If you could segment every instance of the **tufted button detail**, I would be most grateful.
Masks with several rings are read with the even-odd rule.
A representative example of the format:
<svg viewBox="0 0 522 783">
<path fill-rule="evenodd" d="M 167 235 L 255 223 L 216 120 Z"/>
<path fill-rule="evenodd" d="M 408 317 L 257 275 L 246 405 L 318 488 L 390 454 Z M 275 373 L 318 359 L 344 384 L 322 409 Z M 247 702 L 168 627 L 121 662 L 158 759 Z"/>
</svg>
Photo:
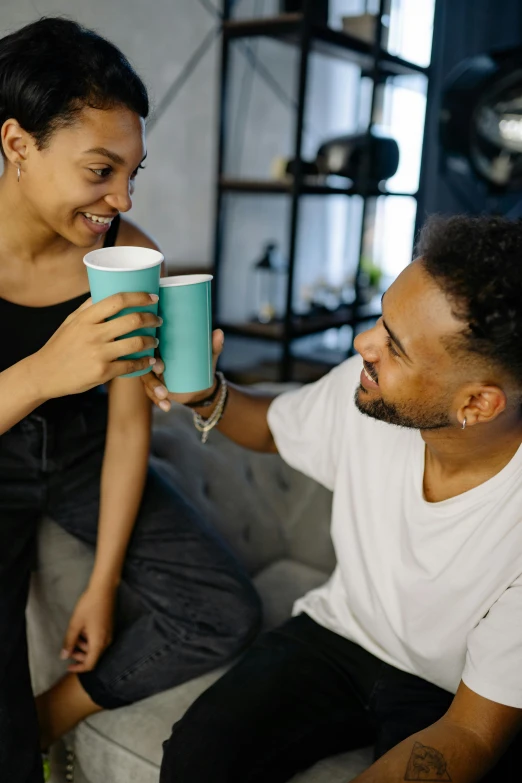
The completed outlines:
<svg viewBox="0 0 522 783">
<path fill-rule="evenodd" d="M 279 472 L 275 474 L 275 480 L 279 489 L 287 493 L 290 489 L 290 485 L 289 483 L 280 472 Z"/>
</svg>

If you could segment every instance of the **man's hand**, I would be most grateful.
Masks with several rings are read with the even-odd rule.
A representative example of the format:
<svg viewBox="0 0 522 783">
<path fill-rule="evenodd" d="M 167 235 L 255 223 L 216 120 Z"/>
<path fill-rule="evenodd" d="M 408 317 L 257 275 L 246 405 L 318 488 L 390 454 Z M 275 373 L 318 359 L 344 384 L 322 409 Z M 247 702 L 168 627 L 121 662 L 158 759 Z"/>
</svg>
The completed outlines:
<svg viewBox="0 0 522 783">
<path fill-rule="evenodd" d="M 193 394 L 181 394 L 169 393 L 163 381 L 164 364 L 158 353 L 156 363 L 153 367 L 153 371 L 140 377 L 148 396 L 153 402 L 164 411 L 168 411 L 171 406 L 171 401 L 183 404 L 187 402 L 195 402 L 199 399 L 203 399 L 210 395 L 213 387 L 201 392 Z M 223 348 L 224 342 L 224 334 L 220 329 L 213 332 L 212 344 L 213 354 L 213 372 L 215 376 L 217 362 Z"/>
<path fill-rule="evenodd" d="M 70 659 L 74 661 L 68 668 L 68 672 L 79 673 L 89 671 L 95 667 L 102 653 L 110 644 L 112 640 L 114 606 L 115 602 L 115 591 L 102 587 L 94 586 L 88 588 L 80 597 L 70 619 L 61 654 L 63 660 Z"/>
</svg>

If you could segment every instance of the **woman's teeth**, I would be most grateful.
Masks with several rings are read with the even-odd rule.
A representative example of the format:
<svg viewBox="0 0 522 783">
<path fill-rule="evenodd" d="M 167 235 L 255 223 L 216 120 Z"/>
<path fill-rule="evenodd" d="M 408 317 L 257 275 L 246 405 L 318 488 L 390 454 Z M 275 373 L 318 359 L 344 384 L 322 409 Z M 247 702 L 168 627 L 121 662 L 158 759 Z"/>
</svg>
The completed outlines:
<svg viewBox="0 0 522 783">
<path fill-rule="evenodd" d="M 85 212 L 87 213 L 82 213 L 82 214 L 94 223 L 109 224 L 112 222 L 113 218 L 110 218 L 93 215 L 90 213 Z"/>
</svg>

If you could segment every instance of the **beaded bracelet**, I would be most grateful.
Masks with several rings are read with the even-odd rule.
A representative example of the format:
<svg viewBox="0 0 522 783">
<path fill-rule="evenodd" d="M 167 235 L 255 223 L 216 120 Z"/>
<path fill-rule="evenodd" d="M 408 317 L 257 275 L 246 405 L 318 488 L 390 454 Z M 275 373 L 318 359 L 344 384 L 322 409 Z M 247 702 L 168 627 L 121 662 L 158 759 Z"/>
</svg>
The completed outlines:
<svg viewBox="0 0 522 783">
<path fill-rule="evenodd" d="M 208 419 L 204 419 L 201 415 L 194 411 L 193 414 L 194 427 L 201 433 L 201 441 L 203 444 L 207 442 L 209 432 L 221 421 L 225 408 L 228 397 L 228 388 L 226 380 L 222 375 L 220 394 L 216 407 Z"/>
</svg>

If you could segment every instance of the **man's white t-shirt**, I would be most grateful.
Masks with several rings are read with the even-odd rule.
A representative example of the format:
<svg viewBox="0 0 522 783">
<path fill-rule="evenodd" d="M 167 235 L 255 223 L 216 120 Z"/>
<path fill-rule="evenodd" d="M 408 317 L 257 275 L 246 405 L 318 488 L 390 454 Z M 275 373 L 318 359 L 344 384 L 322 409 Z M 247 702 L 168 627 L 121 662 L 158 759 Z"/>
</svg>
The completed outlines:
<svg viewBox="0 0 522 783">
<path fill-rule="evenodd" d="M 294 605 L 294 614 L 305 612 L 321 625 L 354 642 L 385 662 L 455 693 L 461 678 L 472 691 L 499 703 L 522 709 L 522 447 L 502 471 L 476 488 L 442 502 L 430 503 L 423 498 L 424 443 L 419 432 L 380 422 L 360 413 L 353 402 L 363 364 L 358 356 L 340 365 L 317 383 L 280 395 L 270 406 L 267 420 L 283 460 L 333 491 L 331 531 L 337 559 L 336 571 L 325 585 L 308 593 Z"/>
</svg>

